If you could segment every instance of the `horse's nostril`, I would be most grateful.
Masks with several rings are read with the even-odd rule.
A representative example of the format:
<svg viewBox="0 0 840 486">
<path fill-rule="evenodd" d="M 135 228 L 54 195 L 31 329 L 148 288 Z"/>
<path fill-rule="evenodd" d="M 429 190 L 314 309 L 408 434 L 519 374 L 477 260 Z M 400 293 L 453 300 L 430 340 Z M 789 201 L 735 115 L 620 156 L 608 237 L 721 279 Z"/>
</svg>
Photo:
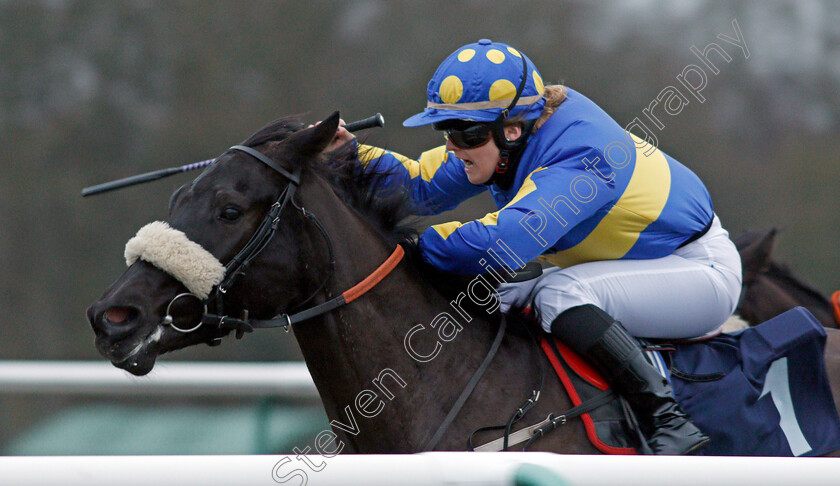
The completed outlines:
<svg viewBox="0 0 840 486">
<path fill-rule="evenodd" d="M 106 318 L 109 322 L 116 323 L 121 323 L 128 317 L 129 313 L 129 309 L 122 307 L 118 308 L 113 308 L 106 311 Z"/>
<path fill-rule="evenodd" d="M 105 311 L 105 318 L 109 323 L 116 324 L 121 324 L 127 321 L 127 320 L 131 320 L 136 313 L 137 312 L 128 307 L 113 307 Z"/>
<path fill-rule="evenodd" d="M 88 309 L 88 317 L 98 342 L 97 346 L 109 346 L 134 334 L 142 324 L 142 311 L 136 307 L 130 306 L 110 305 L 106 303 L 96 303 Z M 110 351 L 101 351 L 105 355 Z"/>
</svg>

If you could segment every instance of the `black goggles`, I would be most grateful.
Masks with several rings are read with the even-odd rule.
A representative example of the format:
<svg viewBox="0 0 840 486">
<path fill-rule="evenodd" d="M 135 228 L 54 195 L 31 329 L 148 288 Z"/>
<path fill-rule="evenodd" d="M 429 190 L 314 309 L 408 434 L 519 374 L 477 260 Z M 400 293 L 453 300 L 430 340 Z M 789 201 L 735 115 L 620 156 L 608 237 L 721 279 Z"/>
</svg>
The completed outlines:
<svg viewBox="0 0 840 486">
<path fill-rule="evenodd" d="M 493 128 L 491 124 L 475 124 L 464 128 L 449 128 L 443 129 L 444 135 L 455 146 L 462 149 L 469 149 L 479 147 L 487 143 L 490 139 L 490 135 Z"/>
</svg>

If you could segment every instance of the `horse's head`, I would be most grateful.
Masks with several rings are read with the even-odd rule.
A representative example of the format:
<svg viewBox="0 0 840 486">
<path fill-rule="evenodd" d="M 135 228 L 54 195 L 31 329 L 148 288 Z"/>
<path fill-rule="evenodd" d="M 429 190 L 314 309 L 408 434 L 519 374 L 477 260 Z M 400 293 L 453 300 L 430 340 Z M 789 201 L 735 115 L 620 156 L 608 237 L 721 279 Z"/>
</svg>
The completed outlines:
<svg viewBox="0 0 840 486">
<path fill-rule="evenodd" d="M 126 246 L 127 269 L 86 312 L 95 333 L 97 350 L 115 365 L 137 375 L 148 374 L 160 354 L 194 344 L 215 342 L 232 330 L 223 326 L 202 325 L 189 333 L 179 321 L 197 325 L 208 312 L 239 318 L 247 311 L 252 317 L 269 319 L 278 312 L 305 299 L 312 290 L 300 285 L 299 276 L 305 271 L 327 271 L 311 267 L 311 253 L 324 242 L 306 241 L 305 221 L 292 196 L 298 184 L 295 180 L 305 169 L 307 161 L 317 158 L 335 134 L 339 118 L 337 113 L 319 125 L 306 129 L 296 120 L 279 120 L 262 129 L 239 146 L 223 154 L 196 179 L 177 190 L 171 197 L 169 223 L 156 222 L 146 226 Z M 274 231 L 263 241 L 255 241 L 255 235 L 273 227 Z"/>
</svg>

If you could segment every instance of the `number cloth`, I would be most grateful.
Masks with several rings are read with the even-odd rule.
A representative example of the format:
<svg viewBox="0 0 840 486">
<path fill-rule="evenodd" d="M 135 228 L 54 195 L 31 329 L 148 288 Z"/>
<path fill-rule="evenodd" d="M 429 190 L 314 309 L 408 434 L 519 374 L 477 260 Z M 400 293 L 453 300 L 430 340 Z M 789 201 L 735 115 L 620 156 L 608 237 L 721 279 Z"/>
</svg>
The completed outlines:
<svg viewBox="0 0 840 486">
<path fill-rule="evenodd" d="M 807 309 L 797 307 L 757 326 L 732 334 L 723 334 L 706 343 L 679 345 L 672 358 L 671 379 L 676 398 L 698 427 L 711 437 L 711 443 L 701 454 L 709 455 L 816 456 L 840 449 L 840 419 L 833 401 L 824 362 L 825 330 Z"/>
</svg>

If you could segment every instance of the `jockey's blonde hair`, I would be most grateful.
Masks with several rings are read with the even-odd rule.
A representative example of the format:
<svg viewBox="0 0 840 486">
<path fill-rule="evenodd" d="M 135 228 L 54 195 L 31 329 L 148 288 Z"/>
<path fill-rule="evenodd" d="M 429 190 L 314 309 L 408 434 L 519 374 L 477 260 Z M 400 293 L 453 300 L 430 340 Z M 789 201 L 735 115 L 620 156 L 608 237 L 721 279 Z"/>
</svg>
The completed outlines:
<svg viewBox="0 0 840 486">
<path fill-rule="evenodd" d="M 534 125 L 533 132 L 535 132 L 551 117 L 562 102 L 566 99 L 567 93 L 566 87 L 562 85 L 549 85 L 545 87 L 544 97 L 547 99 L 542 113 Z"/>
</svg>

